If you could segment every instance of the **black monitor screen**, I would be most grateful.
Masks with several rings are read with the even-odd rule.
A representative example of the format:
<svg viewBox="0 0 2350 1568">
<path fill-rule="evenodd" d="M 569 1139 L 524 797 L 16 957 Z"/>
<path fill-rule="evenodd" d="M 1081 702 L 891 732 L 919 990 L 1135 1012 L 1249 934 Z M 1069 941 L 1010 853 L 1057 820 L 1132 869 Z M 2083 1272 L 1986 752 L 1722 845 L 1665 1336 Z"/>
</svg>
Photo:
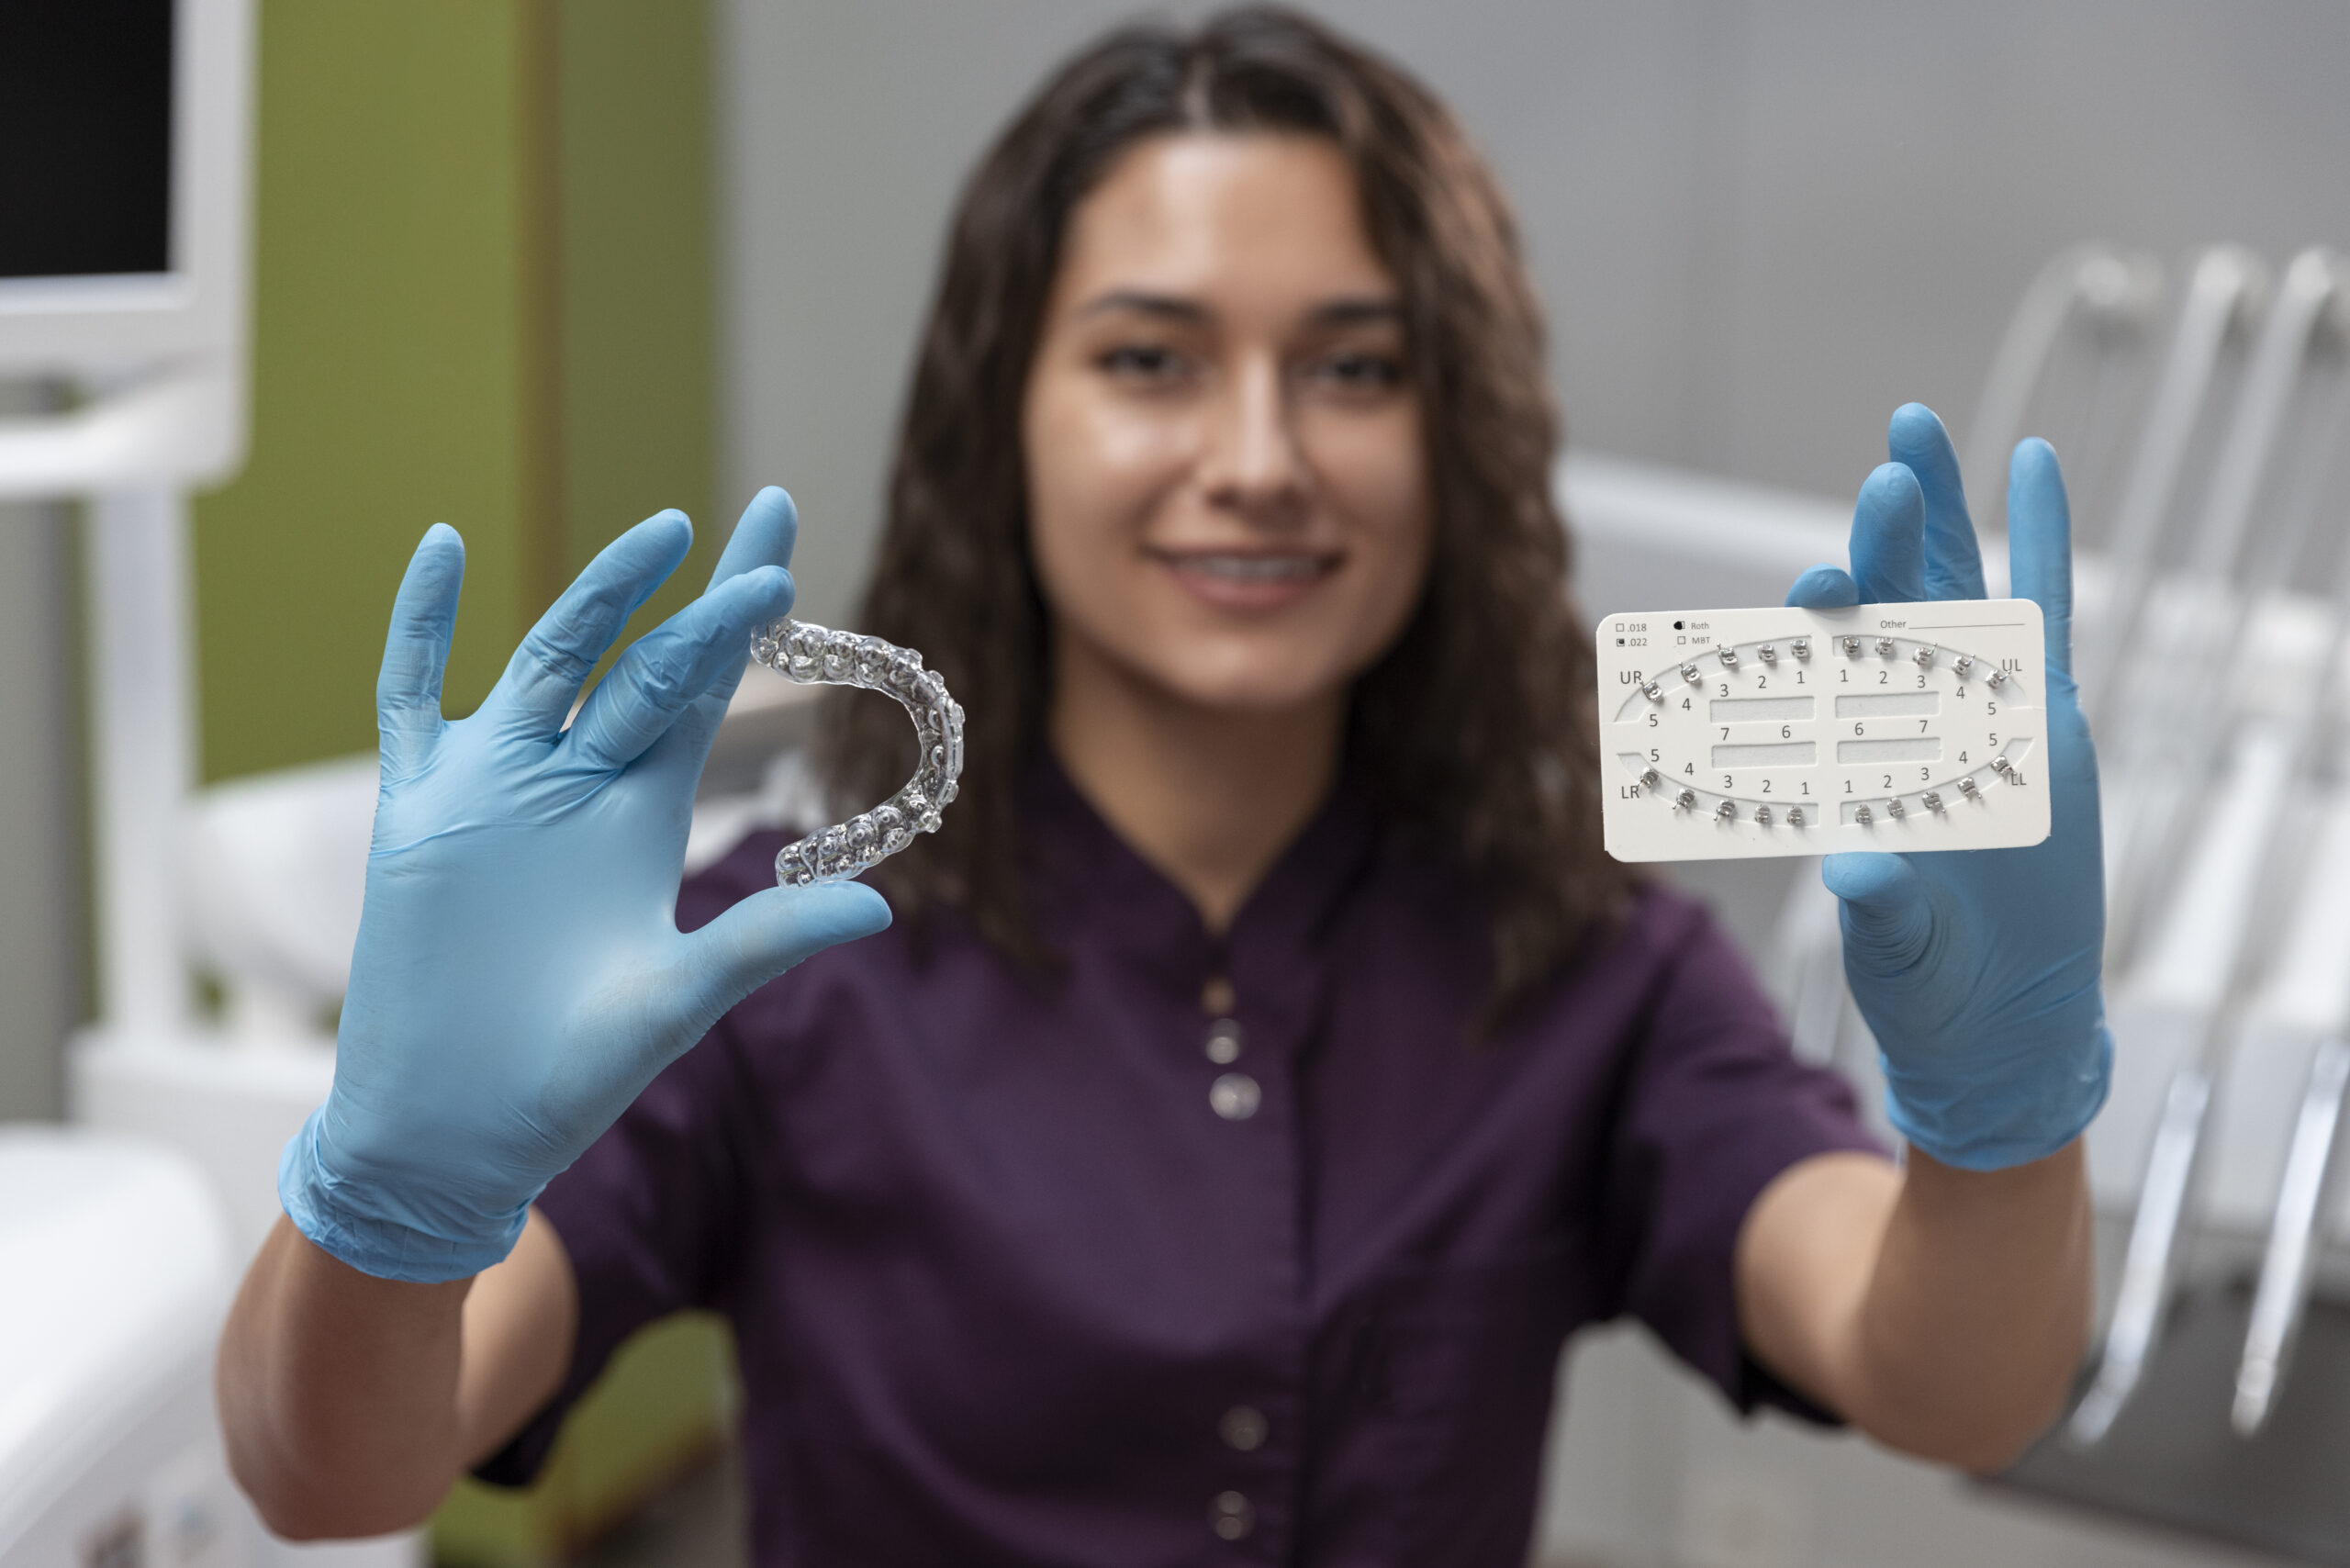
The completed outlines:
<svg viewBox="0 0 2350 1568">
<path fill-rule="evenodd" d="M 0 278 L 168 272 L 173 107 L 173 0 L 0 0 Z"/>
</svg>

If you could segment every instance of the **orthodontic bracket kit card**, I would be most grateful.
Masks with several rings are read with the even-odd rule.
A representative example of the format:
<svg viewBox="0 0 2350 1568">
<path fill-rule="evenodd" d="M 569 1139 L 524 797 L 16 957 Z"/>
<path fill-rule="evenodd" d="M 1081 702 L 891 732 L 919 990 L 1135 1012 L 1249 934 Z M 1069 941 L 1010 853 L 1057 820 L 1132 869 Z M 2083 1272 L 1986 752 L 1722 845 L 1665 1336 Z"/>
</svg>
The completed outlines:
<svg viewBox="0 0 2350 1568">
<path fill-rule="evenodd" d="M 1604 838 L 1609 854 L 1625 862 L 1811 855 L 1865 849 L 1908 852 L 2026 846 L 2042 842 L 2051 830 L 2046 778 L 2044 656 L 2041 610 L 2029 599 L 1874 603 L 1837 610 L 1762 608 L 1610 614 L 1596 629 Z"/>
</svg>

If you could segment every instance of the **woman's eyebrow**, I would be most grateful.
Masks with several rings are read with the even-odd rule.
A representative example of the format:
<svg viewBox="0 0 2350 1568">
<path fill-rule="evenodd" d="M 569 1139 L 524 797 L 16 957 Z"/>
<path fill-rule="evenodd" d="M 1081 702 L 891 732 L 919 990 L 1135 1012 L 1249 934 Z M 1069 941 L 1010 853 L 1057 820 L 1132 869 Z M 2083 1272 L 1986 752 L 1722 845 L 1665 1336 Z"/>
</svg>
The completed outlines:
<svg viewBox="0 0 2350 1568">
<path fill-rule="evenodd" d="M 1201 324 L 1212 321 L 1214 312 L 1195 300 L 1182 297 L 1133 289 L 1113 289 L 1088 301 L 1077 313 L 1080 319 L 1119 311 L 1129 311 L 1188 324 Z M 1401 302 L 1390 297 L 1343 297 L 1319 304 L 1308 312 L 1307 319 L 1315 326 L 1342 326 L 1399 320 L 1404 313 Z"/>
<path fill-rule="evenodd" d="M 1400 320 L 1404 313 L 1400 300 L 1382 297 L 1362 297 L 1336 299 L 1317 307 L 1311 312 L 1310 319 L 1315 324 L 1340 326 Z"/>
<path fill-rule="evenodd" d="M 1114 311 L 1130 311 L 1188 323 L 1202 323 L 1210 319 L 1210 312 L 1198 302 L 1177 296 L 1156 294 L 1141 290 L 1117 289 L 1098 296 L 1081 308 L 1078 316 L 1084 318 Z"/>
</svg>

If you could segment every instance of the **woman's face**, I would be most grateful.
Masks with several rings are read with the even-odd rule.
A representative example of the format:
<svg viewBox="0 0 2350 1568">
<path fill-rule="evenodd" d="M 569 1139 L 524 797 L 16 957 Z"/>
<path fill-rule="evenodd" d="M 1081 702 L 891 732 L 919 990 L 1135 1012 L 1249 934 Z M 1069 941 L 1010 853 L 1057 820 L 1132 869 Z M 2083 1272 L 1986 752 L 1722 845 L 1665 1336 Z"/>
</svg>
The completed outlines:
<svg viewBox="0 0 2350 1568">
<path fill-rule="evenodd" d="M 1374 661 L 1412 612 L 1426 569 L 1431 535 L 1419 409 L 1407 364 L 1396 286 L 1364 234 L 1351 170 L 1331 142 L 1302 135 L 1186 133 L 1153 139 L 1130 151 L 1072 214 L 1022 410 L 1032 547 L 1064 656 L 1095 656 L 1181 700 L 1209 708 L 1273 711 L 1330 696 Z"/>
</svg>

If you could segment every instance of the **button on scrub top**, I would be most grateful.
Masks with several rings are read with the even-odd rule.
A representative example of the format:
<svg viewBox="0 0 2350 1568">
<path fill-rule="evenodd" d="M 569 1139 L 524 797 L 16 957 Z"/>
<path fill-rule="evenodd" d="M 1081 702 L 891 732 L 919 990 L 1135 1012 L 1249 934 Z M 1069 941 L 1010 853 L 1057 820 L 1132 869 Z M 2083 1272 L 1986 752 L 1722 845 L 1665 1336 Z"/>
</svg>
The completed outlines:
<svg viewBox="0 0 2350 1568">
<path fill-rule="evenodd" d="M 1841 1081 L 1797 1063 L 1741 960 L 1699 907 L 1652 888 L 1492 1035 L 1472 1032 L 1488 980 L 1485 917 L 1467 884 L 1342 785 L 1219 940 L 1049 766 L 1023 797 L 1031 909 L 1060 963 L 1044 977 L 1013 968 L 951 913 L 824 952 L 749 998 L 663 1076 L 540 1201 L 575 1266 L 582 1305 L 574 1364 L 557 1398 L 483 1474 L 518 1482 L 537 1465 L 565 1409 L 632 1330 L 689 1305 L 726 1314 L 738 1335 L 755 1561 L 762 1564 L 1424 1563 L 1520 1568 L 1528 1546 L 1559 1350 L 1575 1327 L 1631 1313 L 1742 1408 L 1762 1398 L 1800 1408 L 1741 1353 L 1731 1277 L 1735 1236 L 1754 1196 L 1788 1165 L 1822 1151 L 1871 1148 Z M 763 834 L 685 886 L 678 922 L 689 929 L 771 883 L 778 835 Z"/>
</svg>

